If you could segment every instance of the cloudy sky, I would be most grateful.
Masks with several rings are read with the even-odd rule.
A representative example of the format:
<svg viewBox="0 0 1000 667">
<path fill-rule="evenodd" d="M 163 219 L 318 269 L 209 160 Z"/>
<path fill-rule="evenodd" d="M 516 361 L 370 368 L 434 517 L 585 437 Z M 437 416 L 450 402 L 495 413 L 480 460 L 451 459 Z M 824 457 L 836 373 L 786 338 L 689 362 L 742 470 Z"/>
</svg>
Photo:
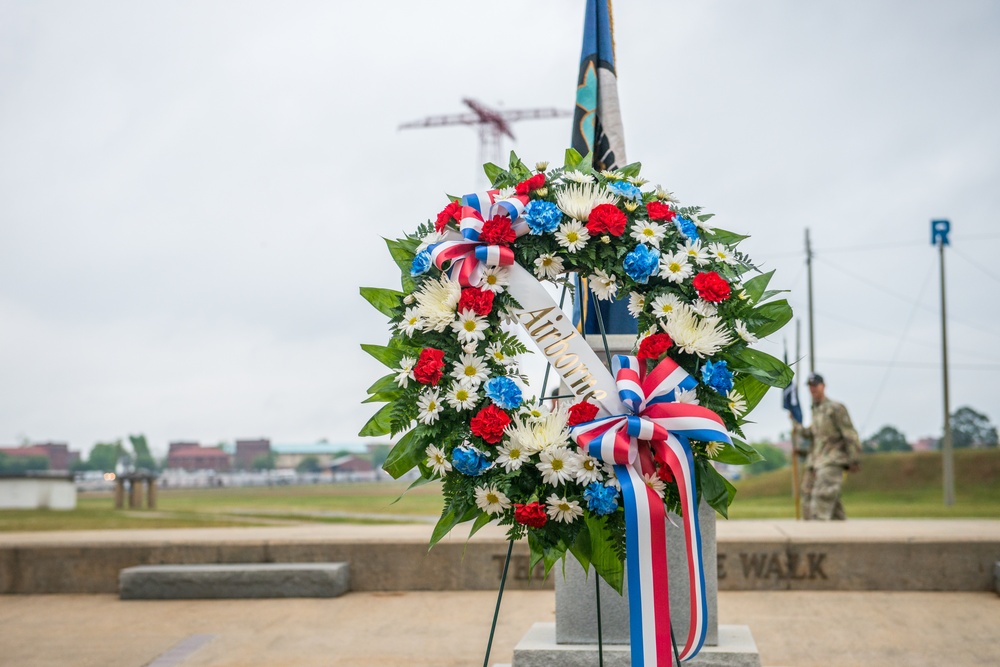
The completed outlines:
<svg viewBox="0 0 1000 667">
<path fill-rule="evenodd" d="M 446 199 L 479 186 L 477 134 L 467 127 L 398 131 L 397 125 L 433 114 L 461 113 L 463 96 L 508 108 L 572 107 L 583 20 L 583 0 L 438 1 L 381 3 L 282 2 L 0 2 L 0 445 L 29 439 L 68 441 L 75 449 L 142 431 L 160 453 L 171 439 L 195 439 L 209 443 L 263 435 L 277 442 L 333 441 L 351 445 L 371 410 L 358 402 L 381 370 L 357 345 L 387 340 L 385 320 L 358 296 L 359 285 L 398 286 L 380 236 L 398 236 L 439 211 Z M 954 226 L 947 264 L 953 407 L 968 404 L 1000 421 L 995 379 L 1000 369 L 1000 219 L 1000 5 L 991 1 L 619 2 L 615 6 L 619 86 L 629 160 L 643 161 L 645 177 L 716 213 L 718 225 L 753 235 L 744 245 L 758 262 L 772 269 L 806 327 L 805 228 L 813 238 L 817 369 L 826 376 L 829 394 L 847 403 L 863 436 L 892 423 L 913 440 L 942 428 L 938 259 L 928 239 L 931 218 L 948 217 Z M 569 140 L 569 119 L 518 123 L 513 147 L 528 161 L 559 160 Z M 751 438 L 771 438 L 788 427 L 776 391 L 755 411 Z M 761 348 L 780 356 L 784 336 L 778 333 Z"/>
</svg>

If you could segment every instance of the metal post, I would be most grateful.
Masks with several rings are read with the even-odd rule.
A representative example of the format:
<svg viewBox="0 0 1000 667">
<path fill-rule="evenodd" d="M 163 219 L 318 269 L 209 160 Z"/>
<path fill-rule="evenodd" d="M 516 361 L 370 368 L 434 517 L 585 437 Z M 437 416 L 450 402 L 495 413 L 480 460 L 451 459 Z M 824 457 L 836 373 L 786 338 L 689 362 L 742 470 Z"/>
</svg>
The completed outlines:
<svg viewBox="0 0 1000 667">
<path fill-rule="evenodd" d="M 951 506 L 955 503 L 953 449 L 952 436 L 950 424 L 950 408 L 949 385 L 946 304 L 945 277 L 945 240 L 943 237 L 939 242 L 941 301 L 942 354 L 944 418 L 944 433 L 942 447 L 943 493 L 945 506 Z"/>
<path fill-rule="evenodd" d="M 815 373 L 814 325 L 813 308 L 812 254 L 809 230 L 807 227 L 805 233 L 806 258 L 807 268 L 808 304 L 809 344 L 809 366 L 810 374 Z"/>
<path fill-rule="evenodd" d="M 799 445 L 800 439 L 795 427 L 793 424 L 792 437 L 792 449 L 791 453 L 792 473 L 793 497 L 795 508 L 795 517 L 797 521 L 801 519 L 800 477 L 799 466 Z M 796 341 L 795 358 L 797 362 L 801 357 L 801 321 L 796 318 Z M 798 384 L 799 374 L 795 373 L 792 380 L 795 384 L 795 396 L 798 396 Z"/>
</svg>

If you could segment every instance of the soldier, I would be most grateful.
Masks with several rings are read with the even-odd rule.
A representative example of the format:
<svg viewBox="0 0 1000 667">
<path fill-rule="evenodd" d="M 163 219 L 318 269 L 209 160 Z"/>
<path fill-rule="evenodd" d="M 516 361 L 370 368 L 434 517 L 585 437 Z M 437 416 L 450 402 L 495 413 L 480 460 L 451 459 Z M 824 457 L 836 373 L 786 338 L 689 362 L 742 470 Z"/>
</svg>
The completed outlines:
<svg viewBox="0 0 1000 667">
<path fill-rule="evenodd" d="M 841 488 L 846 471 L 855 472 L 860 471 L 860 441 L 845 406 L 826 397 L 824 378 L 818 374 L 809 374 L 807 382 L 812 399 L 812 424 L 806 428 L 796 425 L 796 429 L 812 442 L 807 452 L 806 469 L 801 486 L 803 517 L 807 520 L 846 520 L 846 515 L 841 500 Z"/>
</svg>

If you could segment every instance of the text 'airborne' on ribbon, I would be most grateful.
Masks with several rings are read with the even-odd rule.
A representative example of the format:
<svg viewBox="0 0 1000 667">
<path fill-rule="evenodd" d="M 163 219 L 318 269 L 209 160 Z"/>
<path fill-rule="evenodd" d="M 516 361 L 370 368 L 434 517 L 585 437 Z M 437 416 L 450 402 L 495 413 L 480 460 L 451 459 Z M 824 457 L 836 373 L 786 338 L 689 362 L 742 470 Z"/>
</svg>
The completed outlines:
<svg viewBox="0 0 1000 667">
<path fill-rule="evenodd" d="M 562 378 L 574 395 L 586 399 L 593 398 L 597 400 L 604 399 L 607 395 L 604 390 L 594 388 L 598 383 L 585 363 L 580 360 L 579 355 L 571 351 L 575 345 L 585 345 L 578 333 L 557 307 L 552 306 L 535 310 L 519 311 L 518 315 L 524 328 L 549 362 Z M 554 318 L 550 316 L 554 310 L 557 313 Z"/>
</svg>

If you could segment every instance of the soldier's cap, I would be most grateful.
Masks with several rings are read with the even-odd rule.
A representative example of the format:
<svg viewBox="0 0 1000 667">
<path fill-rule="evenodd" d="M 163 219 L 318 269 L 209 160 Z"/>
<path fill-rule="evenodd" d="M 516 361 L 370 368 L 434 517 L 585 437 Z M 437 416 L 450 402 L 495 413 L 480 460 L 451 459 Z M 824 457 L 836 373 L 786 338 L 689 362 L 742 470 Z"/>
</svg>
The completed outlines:
<svg viewBox="0 0 1000 667">
<path fill-rule="evenodd" d="M 812 385 L 825 384 L 824 379 L 820 374 L 814 373 L 810 373 L 807 378 L 807 384 Z"/>
</svg>

